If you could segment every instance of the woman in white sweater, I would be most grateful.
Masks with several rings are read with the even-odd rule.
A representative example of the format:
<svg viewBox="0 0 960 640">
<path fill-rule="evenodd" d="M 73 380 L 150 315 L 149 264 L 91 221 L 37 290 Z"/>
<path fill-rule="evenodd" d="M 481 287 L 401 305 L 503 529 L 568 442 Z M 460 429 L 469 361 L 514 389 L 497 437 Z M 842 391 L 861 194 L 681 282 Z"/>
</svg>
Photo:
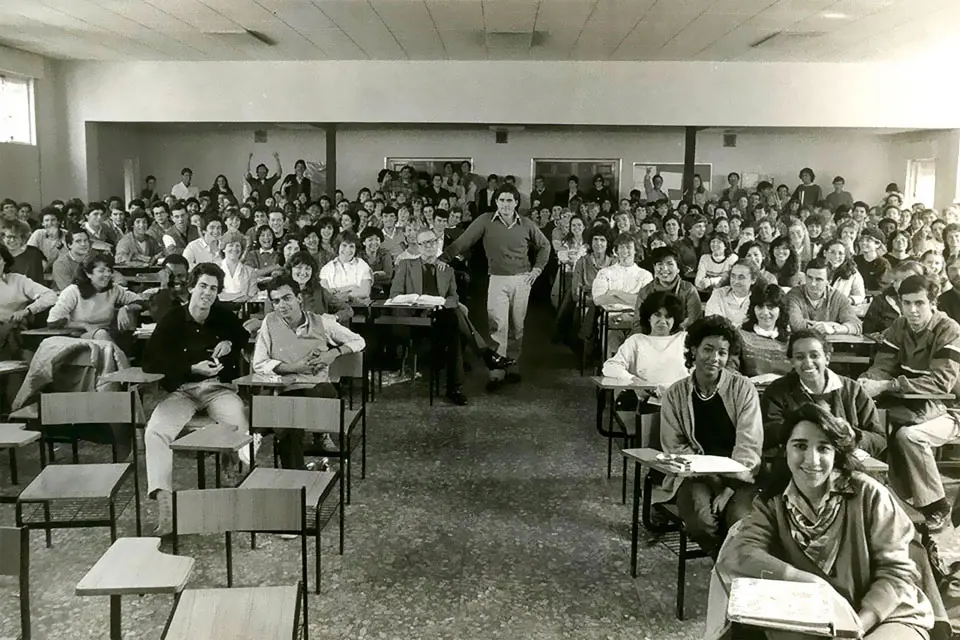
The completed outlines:
<svg viewBox="0 0 960 640">
<path fill-rule="evenodd" d="M 685 365 L 684 348 L 685 333 L 680 329 L 685 316 L 683 304 L 679 297 L 668 291 L 656 291 L 646 298 L 641 305 L 638 313 L 641 332 L 630 336 L 620 347 L 615 354 L 604 363 L 602 370 L 603 376 L 632 381 L 638 384 L 655 386 L 657 391 L 638 394 L 642 402 L 652 396 L 659 396 L 659 390 L 664 389 L 689 374 Z"/>
</svg>

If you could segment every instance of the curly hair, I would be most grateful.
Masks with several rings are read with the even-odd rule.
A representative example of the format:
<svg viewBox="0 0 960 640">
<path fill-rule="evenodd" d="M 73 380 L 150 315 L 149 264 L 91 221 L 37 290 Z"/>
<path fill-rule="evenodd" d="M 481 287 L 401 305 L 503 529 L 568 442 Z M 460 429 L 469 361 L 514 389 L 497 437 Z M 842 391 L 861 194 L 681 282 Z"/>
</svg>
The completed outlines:
<svg viewBox="0 0 960 640">
<path fill-rule="evenodd" d="M 638 323 L 642 334 L 648 335 L 652 332 L 650 320 L 651 316 L 663 309 L 674 321 L 671 333 L 674 334 L 680 331 L 685 316 L 683 303 L 679 297 L 669 291 L 653 291 L 641 304 L 638 311 Z"/>
<path fill-rule="evenodd" d="M 777 341 L 786 343 L 789 333 L 788 314 L 786 308 L 786 297 L 779 285 L 758 283 L 752 288 L 747 314 L 742 326 L 742 330 L 752 332 L 758 323 L 755 310 L 759 306 L 778 308 L 781 311 L 775 324 L 778 331 Z"/>
<path fill-rule="evenodd" d="M 607 240 L 605 255 L 611 255 L 612 251 L 611 232 L 610 227 L 604 224 L 593 225 L 584 232 L 583 237 L 583 241 L 587 248 L 587 253 L 593 253 L 593 249 L 592 244 L 594 237 L 600 236 Z"/>
<path fill-rule="evenodd" d="M 834 468 L 842 477 L 849 478 L 853 472 L 861 470 L 862 466 L 854 455 L 856 449 L 855 432 L 848 422 L 831 414 L 829 410 L 817 404 L 808 402 L 786 413 L 781 427 L 774 438 L 777 455 L 765 482 L 760 491 L 761 499 L 768 501 L 783 493 L 793 477 L 786 462 L 786 448 L 796 426 L 802 422 L 811 422 L 819 427 L 835 450 Z"/>
<path fill-rule="evenodd" d="M 719 337 L 729 342 L 729 354 L 738 354 L 741 349 L 741 340 L 738 329 L 727 318 L 717 315 L 711 315 L 696 320 L 688 327 L 684 345 L 685 366 L 689 369 L 694 366 L 695 352 L 706 338 L 713 337 Z"/>
</svg>

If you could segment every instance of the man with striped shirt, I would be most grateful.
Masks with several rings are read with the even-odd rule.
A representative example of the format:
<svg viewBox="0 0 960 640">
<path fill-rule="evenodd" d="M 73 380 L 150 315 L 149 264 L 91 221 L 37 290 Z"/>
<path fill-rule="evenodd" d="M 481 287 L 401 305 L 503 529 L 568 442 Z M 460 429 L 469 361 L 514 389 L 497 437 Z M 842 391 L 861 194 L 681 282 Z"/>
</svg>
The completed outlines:
<svg viewBox="0 0 960 640">
<path fill-rule="evenodd" d="M 898 289 L 902 313 L 884 333 L 880 348 L 870 368 L 861 376 L 860 382 L 871 397 L 881 396 L 879 405 L 887 410 L 888 421 L 895 435 L 890 445 L 890 483 L 901 497 L 912 500 L 913 506 L 923 513 L 932 532 L 943 528 L 949 510 L 933 449 L 960 437 L 957 420 L 939 399 L 904 399 L 903 394 L 954 394 L 960 374 L 960 325 L 935 308 L 940 286 L 922 275 L 904 279 Z"/>
</svg>

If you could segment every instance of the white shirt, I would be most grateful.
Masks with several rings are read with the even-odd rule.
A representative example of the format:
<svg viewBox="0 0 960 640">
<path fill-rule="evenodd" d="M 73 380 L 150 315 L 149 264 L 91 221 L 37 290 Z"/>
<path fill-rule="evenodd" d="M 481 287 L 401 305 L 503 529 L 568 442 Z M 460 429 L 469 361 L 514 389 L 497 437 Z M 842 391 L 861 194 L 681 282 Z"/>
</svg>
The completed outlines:
<svg viewBox="0 0 960 640">
<path fill-rule="evenodd" d="M 226 300 L 240 296 L 255 296 L 257 292 L 257 278 L 254 269 L 240 262 L 237 266 L 235 271 L 231 274 L 225 261 L 218 261 L 217 264 L 224 270 L 224 281 L 223 288 L 220 294 L 221 299 Z"/>
<path fill-rule="evenodd" d="M 198 187 L 192 185 L 188 187 L 182 181 L 175 184 L 170 190 L 170 194 L 180 200 L 186 200 L 192 197 L 197 199 L 199 196 L 199 191 Z"/>
<path fill-rule="evenodd" d="M 364 260 L 355 257 L 352 261 L 344 264 L 338 257 L 320 268 L 319 277 L 326 287 L 330 289 L 336 289 L 359 286 L 363 280 L 372 281 L 373 277 L 371 268 Z"/>
<path fill-rule="evenodd" d="M 632 295 L 636 295 L 640 289 L 654 280 L 651 273 L 635 264 L 623 266 L 618 263 L 600 270 L 593 283 L 592 292 L 594 300 L 609 292 L 614 292 Z"/>
<path fill-rule="evenodd" d="M 219 259 L 218 255 L 202 237 L 188 243 L 185 248 L 182 255 L 188 262 L 190 270 L 200 263 L 211 262 L 216 263 Z"/>
<path fill-rule="evenodd" d="M 737 297 L 730 286 L 725 286 L 714 289 L 704 308 L 704 316 L 719 315 L 729 319 L 735 327 L 740 327 L 746 318 L 750 300 L 749 293 L 742 298 Z"/>
</svg>

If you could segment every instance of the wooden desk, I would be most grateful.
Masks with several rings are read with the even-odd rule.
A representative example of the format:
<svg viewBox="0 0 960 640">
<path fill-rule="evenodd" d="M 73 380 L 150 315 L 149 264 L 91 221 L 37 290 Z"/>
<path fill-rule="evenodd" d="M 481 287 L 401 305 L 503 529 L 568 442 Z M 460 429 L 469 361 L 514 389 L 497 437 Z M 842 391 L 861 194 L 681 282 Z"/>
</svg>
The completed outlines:
<svg viewBox="0 0 960 640">
<path fill-rule="evenodd" d="M 215 462 L 215 486 L 219 489 L 222 485 L 222 471 L 220 453 L 235 453 L 244 447 L 250 445 L 254 439 L 252 435 L 238 431 L 236 426 L 217 423 L 212 423 L 193 431 L 179 438 L 170 444 L 170 449 L 176 451 L 194 452 L 197 456 L 198 488 L 202 489 L 206 487 L 205 459 L 207 454 L 213 454 Z"/>
<path fill-rule="evenodd" d="M 957 400 L 957 395 L 946 393 L 911 393 L 895 392 L 886 394 L 885 395 L 892 398 L 896 398 L 906 400 L 926 400 L 953 401 Z"/>
<path fill-rule="evenodd" d="M 233 383 L 242 387 L 254 387 L 274 389 L 281 389 L 296 383 L 294 375 L 282 376 L 275 376 L 260 374 L 249 374 L 233 380 Z"/>
<path fill-rule="evenodd" d="M 0 426 L 0 449 L 9 449 L 9 455 L 11 486 L 16 486 L 18 483 L 18 472 L 16 450 L 39 440 L 42 435 L 38 432 L 24 430 L 25 425 L 20 423 L 2 423 Z"/>
<path fill-rule="evenodd" d="M 44 328 L 28 329 L 21 332 L 21 336 L 44 338 L 54 336 L 77 337 L 83 335 L 84 329 L 80 328 L 64 327 L 60 328 L 42 327 Z"/>
<path fill-rule="evenodd" d="M 629 330 L 632 326 L 634 309 L 624 304 L 596 305 L 597 321 L 601 355 L 598 366 L 597 373 L 600 374 L 602 367 L 604 361 L 612 355 L 607 353 L 609 344 L 608 339 L 608 333 L 611 328 L 616 329 L 625 329 Z M 625 315 L 629 315 L 630 322 L 622 324 L 618 323 L 614 326 L 611 325 L 611 316 L 616 314 Z"/>
<path fill-rule="evenodd" d="M 866 335 L 838 334 L 827 334 L 826 337 L 827 342 L 834 344 L 867 345 L 871 345 L 876 344 L 873 339 Z"/>
<path fill-rule="evenodd" d="M 647 448 L 639 448 L 637 449 L 625 449 L 620 452 L 624 458 L 634 463 L 634 474 L 633 503 L 631 529 L 631 575 L 636 578 L 637 570 L 637 558 L 640 515 L 640 497 L 642 490 L 641 467 L 646 466 L 667 475 L 685 478 L 695 477 L 705 475 L 732 475 L 747 470 L 740 465 L 740 471 L 702 473 L 695 471 L 680 471 L 675 467 L 664 463 L 657 459 L 663 452 Z M 645 503 L 650 500 L 650 496 L 645 496 Z M 731 460 L 730 463 L 739 464 Z"/>
<path fill-rule="evenodd" d="M 160 381 L 164 378 L 164 374 L 154 373 L 146 373 L 139 367 L 130 367 L 99 376 L 99 382 L 104 383 L 113 383 L 120 384 L 125 389 L 129 389 L 129 387 L 144 384 L 149 384 Z"/>
<path fill-rule="evenodd" d="M 110 640 L 121 640 L 121 595 L 159 594 L 178 594 L 182 592 L 194 568 L 194 559 L 159 552 L 160 538 L 148 537 L 144 538 L 120 538 L 107 550 L 76 586 L 75 594 L 79 596 L 110 596 Z"/>
<path fill-rule="evenodd" d="M 645 385 L 628 379 L 598 376 L 591 376 L 590 380 L 596 389 L 596 426 L 598 433 L 606 438 L 608 443 L 607 460 L 607 478 L 612 477 L 612 443 L 614 438 L 624 437 L 624 446 L 627 446 L 626 433 L 614 432 L 614 419 L 615 415 L 613 397 L 617 391 L 631 390 L 636 391 L 656 391 L 657 385 Z M 611 409 L 606 430 L 604 426 L 603 416 L 606 408 L 608 394 L 611 398 Z"/>
<path fill-rule="evenodd" d="M 300 587 L 295 586 L 279 587 L 245 587 L 184 590 L 179 600 L 166 635 L 166 640 L 194 640 L 220 638 L 234 640 L 288 640 L 296 634 L 298 604 L 300 600 Z"/>
</svg>

